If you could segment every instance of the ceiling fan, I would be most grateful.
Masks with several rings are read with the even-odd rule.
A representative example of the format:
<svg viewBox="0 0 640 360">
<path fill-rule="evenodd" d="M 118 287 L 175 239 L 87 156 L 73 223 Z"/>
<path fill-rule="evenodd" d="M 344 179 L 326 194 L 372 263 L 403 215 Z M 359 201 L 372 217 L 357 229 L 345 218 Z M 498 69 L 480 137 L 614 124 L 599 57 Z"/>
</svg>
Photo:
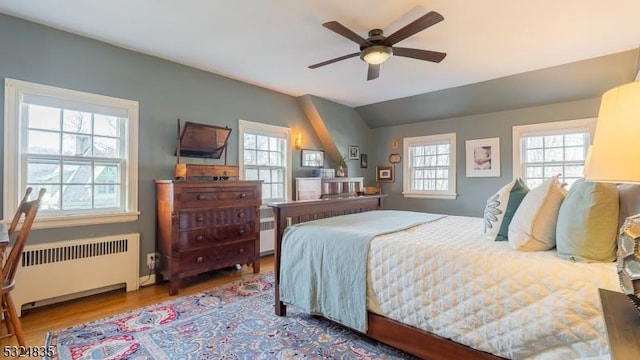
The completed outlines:
<svg viewBox="0 0 640 360">
<path fill-rule="evenodd" d="M 368 71 L 367 80 L 378 79 L 380 72 L 380 65 L 393 55 L 440 63 L 445 57 L 446 53 L 433 51 L 392 46 L 397 43 L 443 20 L 443 16 L 435 11 L 431 11 L 388 36 L 384 36 L 382 29 L 373 29 L 368 32 L 368 38 L 365 39 L 346 27 L 336 21 L 325 22 L 323 26 L 350 40 L 355 42 L 360 45 L 360 51 L 322 62 L 309 66 L 310 70 L 359 55 L 362 60 L 368 63 Z"/>
</svg>

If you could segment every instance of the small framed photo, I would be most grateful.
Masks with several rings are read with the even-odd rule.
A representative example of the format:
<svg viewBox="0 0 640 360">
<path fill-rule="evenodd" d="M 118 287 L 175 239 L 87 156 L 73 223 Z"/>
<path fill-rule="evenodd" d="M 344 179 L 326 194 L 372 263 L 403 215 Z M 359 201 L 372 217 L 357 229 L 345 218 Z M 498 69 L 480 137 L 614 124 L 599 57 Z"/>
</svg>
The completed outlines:
<svg viewBox="0 0 640 360">
<path fill-rule="evenodd" d="M 500 177 L 500 140 L 498 136 L 494 138 L 490 138 L 471 140 L 465 141 L 466 157 L 466 177 Z"/>
<path fill-rule="evenodd" d="M 383 166 L 378 165 L 377 167 L 376 165 L 376 182 L 394 182 L 394 167 L 385 165 Z"/>
<path fill-rule="evenodd" d="M 324 166 L 324 151 L 320 150 L 301 149 L 301 167 L 313 167 L 320 168 Z"/>
<path fill-rule="evenodd" d="M 358 146 L 350 145 L 348 147 L 348 159 L 353 160 L 359 160 L 360 158 L 360 150 Z"/>
<path fill-rule="evenodd" d="M 360 167 L 363 168 L 367 168 L 368 166 L 368 158 L 367 154 L 361 154 L 360 157 Z"/>
</svg>

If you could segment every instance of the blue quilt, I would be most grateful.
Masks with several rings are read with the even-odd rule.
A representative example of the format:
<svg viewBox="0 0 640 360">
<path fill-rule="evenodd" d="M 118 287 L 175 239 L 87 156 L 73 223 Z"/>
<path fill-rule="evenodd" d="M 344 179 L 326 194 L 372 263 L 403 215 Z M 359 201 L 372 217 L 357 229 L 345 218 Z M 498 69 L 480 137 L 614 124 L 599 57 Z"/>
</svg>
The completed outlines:
<svg viewBox="0 0 640 360">
<path fill-rule="evenodd" d="M 376 236 L 402 230 L 438 219 L 445 215 L 404 211 L 380 210 L 334 217 L 296 224 L 286 229 L 282 242 L 280 276 L 280 300 L 287 304 L 293 305 L 311 314 L 320 315 L 362 332 L 367 331 L 366 287 L 366 274 L 369 246 L 372 239 Z"/>
</svg>

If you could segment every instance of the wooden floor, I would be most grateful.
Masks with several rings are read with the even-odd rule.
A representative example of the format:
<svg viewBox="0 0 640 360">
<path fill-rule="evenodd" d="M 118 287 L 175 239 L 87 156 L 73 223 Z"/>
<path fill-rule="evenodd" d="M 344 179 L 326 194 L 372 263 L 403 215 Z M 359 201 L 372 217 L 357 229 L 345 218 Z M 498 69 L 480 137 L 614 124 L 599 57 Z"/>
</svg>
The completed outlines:
<svg viewBox="0 0 640 360">
<path fill-rule="evenodd" d="M 221 270 L 199 276 L 193 279 L 175 296 L 169 296 L 168 282 L 142 287 L 138 290 L 127 293 L 124 288 L 105 293 L 38 308 L 23 311 L 21 321 L 27 346 L 43 346 L 47 332 L 56 330 L 87 322 L 101 319 L 109 316 L 180 297 L 190 295 L 209 290 L 215 287 L 253 275 L 252 267 L 243 266 L 240 270 Z M 273 271 L 273 256 L 261 257 L 260 272 L 265 273 Z M 17 345 L 15 337 L 9 340 L 0 340 L 0 350 L 6 345 Z M 2 327 L 3 334 L 6 330 Z"/>
</svg>

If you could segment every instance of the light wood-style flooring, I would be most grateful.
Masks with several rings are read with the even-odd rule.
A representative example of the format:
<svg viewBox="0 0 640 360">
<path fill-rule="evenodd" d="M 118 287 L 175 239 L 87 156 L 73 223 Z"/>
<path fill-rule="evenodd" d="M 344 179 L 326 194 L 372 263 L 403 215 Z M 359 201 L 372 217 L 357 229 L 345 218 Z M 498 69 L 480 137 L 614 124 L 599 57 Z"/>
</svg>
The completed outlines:
<svg viewBox="0 0 640 360">
<path fill-rule="evenodd" d="M 141 287 L 139 290 L 127 293 L 124 289 L 120 289 L 104 293 L 65 302 L 27 310 L 23 311 L 21 321 L 27 346 L 43 346 L 47 332 L 52 331 L 103 318 L 157 303 L 210 290 L 218 286 L 252 275 L 254 270 L 250 267 L 244 266 L 239 270 L 220 270 L 198 276 L 187 283 L 176 296 L 169 296 L 168 282 Z M 267 273 L 273 271 L 273 256 L 263 256 L 261 260 L 260 268 L 262 273 Z M 18 345 L 14 337 L 9 340 L 0 340 L 0 357 L 2 357 L 1 349 L 6 345 Z"/>
</svg>

